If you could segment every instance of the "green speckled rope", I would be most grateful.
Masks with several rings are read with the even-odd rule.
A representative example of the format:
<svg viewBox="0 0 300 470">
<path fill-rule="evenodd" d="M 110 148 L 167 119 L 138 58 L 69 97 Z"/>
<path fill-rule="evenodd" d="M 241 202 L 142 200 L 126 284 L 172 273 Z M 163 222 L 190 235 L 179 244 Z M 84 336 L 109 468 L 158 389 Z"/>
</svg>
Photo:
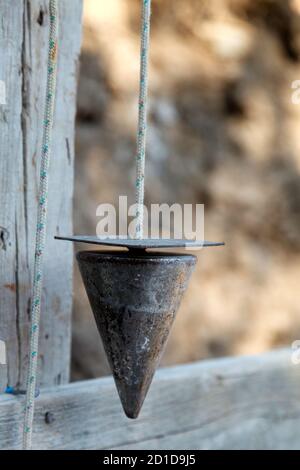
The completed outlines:
<svg viewBox="0 0 300 470">
<path fill-rule="evenodd" d="M 38 351 L 39 336 L 40 316 L 42 292 L 43 268 L 43 258 L 46 239 L 47 208 L 48 200 L 48 178 L 50 159 L 52 135 L 55 102 L 57 65 L 58 27 L 58 0 L 50 0 L 49 14 L 50 16 L 50 28 L 47 85 L 45 111 L 45 116 L 43 130 L 43 139 L 41 159 L 38 216 L 35 251 L 34 276 L 31 315 L 31 331 L 30 348 L 29 367 L 27 381 L 27 387 L 23 436 L 23 449 L 28 451 L 31 447 L 32 439 L 32 430 L 34 414 L 34 402 L 37 379 Z"/>
<path fill-rule="evenodd" d="M 136 217 L 137 221 L 136 228 L 136 238 L 141 239 L 143 238 L 144 196 L 145 163 L 146 141 L 147 119 L 147 106 L 148 84 L 148 65 L 149 59 L 150 37 L 151 2 L 151 0 L 142 0 L 142 17 L 141 40 L 141 59 L 140 82 L 139 109 L 137 144 L 136 167 L 136 200 L 137 208 Z"/>
</svg>

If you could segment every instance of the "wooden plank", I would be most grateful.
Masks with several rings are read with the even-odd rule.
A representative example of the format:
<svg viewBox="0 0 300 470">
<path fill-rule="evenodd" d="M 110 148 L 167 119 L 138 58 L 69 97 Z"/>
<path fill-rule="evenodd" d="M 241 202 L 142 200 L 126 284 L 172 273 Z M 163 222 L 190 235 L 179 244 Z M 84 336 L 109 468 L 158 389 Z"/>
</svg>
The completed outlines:
<svg viewBox="0 0 300 470">
<path fill-rule="evenodd" d="M 257 357 L 246 357 L 208 361 L 158 371 L 140 418 L 136 421 L 130 421 L 124 416 L 111 378 L 107 378 L 61 386 L 44 392 L 37 400 L 34 434 L 34 449 L 263 449 L 300 449 L 300 437 L 298 431 L 300 423 L 300 369 L 291 363 L 290 351 L 278 351 Z M 0 401 L 0 449 L 18 449 L 21 444 L 22 398 L 2 397 Z M 45 416 L 50 417 L 51 424 L 46 423 Z"/>
<path fill-rule="evenodd" d="M 5 381 L 11 386 L 25 387 L 28 353 L 28 332 L 36 218 L 40 154 L 46 81 L 49 23 L 48 0 L 9 0 L 0 0 L 0 79 L 6 84 L 6 105 L 0 105 L 0 338 L 6 341 L 8 358 L 8 376 Z M 80 45 L 82 0 L 72 0 L 72 9 L 69 0 L 60 0 L 60 16 L 61 14 L 58 89 L 54 131 L 53 157 L 50 174 L 48 239 L 45 260 L 45 272 L 44 295 L 42 308 L 43 316 L 40 341 L 39 369 L 41 387 L 67 382 L 69 378 L 70 348 L 70 330 L 72 279 L 72 247 L 53 241 L 54 234 L 72 232 L 72 212 L 75 98 L 78 61 Z"/>
</svg>

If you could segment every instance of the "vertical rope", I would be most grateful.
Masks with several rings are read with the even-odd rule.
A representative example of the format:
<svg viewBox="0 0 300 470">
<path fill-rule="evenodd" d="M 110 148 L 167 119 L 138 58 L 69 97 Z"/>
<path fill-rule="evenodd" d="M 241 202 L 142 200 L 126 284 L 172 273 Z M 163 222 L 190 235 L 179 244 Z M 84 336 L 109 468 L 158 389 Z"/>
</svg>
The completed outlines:
<svg viewBox="0 0 300 470">
<path fill-rule="evenodd" d="M 50 6 L 49 10 L 50 22 L 49 52 L 48 57 L 47 85 L 45 109 L 45 115 L 43 127 L 43 140 L 41 152 L 41 160 L 39 198 L 37 221 L 35 253 L 34 272 L 32 301 L 31 312 L 31 327 L 30 350 L 25 413 L 23 435 L 23 449 L 26 450 L 30 449 L 32 444 L 32 430 L 34 414 L 34 402 L 37 379 L 38 352 L 40 317 L 42 291 L 43 269 L 43 261 L 46 238 L 47 209 L 48 201 L 48 183 L 54 113 L 56 86 L 57 64 L 58 30 L 58 0 L 50 0 Z"/>
<path fill-rule="evenodd" d="M 145 163 L 146 142 L 147 120 L 147 107 L 148 85 L 148 68 L 149 60 L 150 38 L 151 1 L 152 0 L 142 0 L 142 15 L 141 38 L 141 55 L 140 78 L 139 109 L 138 125 L 137 144 L 136 167 L 136 200 L 137 208 L 136 217 L 137 221 L 136 228 L 136 239 L 143 239 L 144 196 Z"/>
</svg>

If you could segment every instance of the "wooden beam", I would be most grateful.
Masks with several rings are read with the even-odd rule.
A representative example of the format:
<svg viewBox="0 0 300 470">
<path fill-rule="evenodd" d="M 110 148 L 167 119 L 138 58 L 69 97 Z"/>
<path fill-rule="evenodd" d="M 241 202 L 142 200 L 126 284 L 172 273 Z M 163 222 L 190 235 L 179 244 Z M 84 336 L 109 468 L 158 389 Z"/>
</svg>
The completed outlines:
<svg viewBox="0 0 300 470">
<path fill-rule="evenodd" d="M 2 367 L 0 381 L 15 387 L 25 388 L 28 353 L 28 340 L 32 271 L 33 266 L 40 156 L 46 83 L 49 24 L 48 0 L 0 0 L 0 79 L 5 88 L 6 102 L 0 102 L 0 324 L 0 338 L 5 341 L 8 359 L 7 374 Z M 67 382 L 69 378 L 72 281 L 72 246 L 54 241 L 54 234 L 72 233 L 72 211 L 75 103 L 78 61 L 80 45 L 82 0 L 70 0 L 60 0 L 60 38 L 57 103 L 55 117 L 53 155 L 50 173 L 48 236 L 45 259 L 45 275 L 39 362 L 40 384 L 46 386 Z"/>
<path fill-rule="evenodd" d="M 44 392 L 37 400 L 33 443 L 36 449 L 300 449 L 300 437 L 298 431 L 300 424 L 300 373 L 299 366 L 292 365 L 290 351 L 283 350 L 256 357 L 244 357 L 216 360 L 159 370 L 154 381 L 140 417 L 137 421 L 130 421 L 124 416 L 111 378 L 107 378 L 61 386 Z M 21 444 L 21 429 L 23 402 L 21 398 L 2 396 L 0 400 L 0 449 L 18 449 Z"/>
</svg>

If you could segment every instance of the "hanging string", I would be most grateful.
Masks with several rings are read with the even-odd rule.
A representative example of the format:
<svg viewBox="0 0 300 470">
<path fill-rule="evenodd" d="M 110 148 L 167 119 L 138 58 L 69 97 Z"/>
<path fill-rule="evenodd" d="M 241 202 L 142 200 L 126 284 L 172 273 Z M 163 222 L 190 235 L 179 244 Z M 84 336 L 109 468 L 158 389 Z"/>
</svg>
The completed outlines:
<svg viewBox="0 0 300 470">
<path fill-rule="evenodd" d="M 27 381 L 27 387 L 25 411 L 23 435 L 23 450 L 30 450 L 32 443 L 32 430 L 34 414 L 34 402 L 37 379 L 38 353 L 40 319 L 43 273 L 43 261 L 46 238 L 47 208 L 48 202 L 48 183 L 54 113 L 56 88 L 57 62 L 58 30 L 58 0 L 50 0 L 50 6 L 49 10 L 50 22 L 49 52 L 48 57 L 47 84 L 45 111 L 45 115 L 43 127 L 43 140 L 41 154 L 41 162 L 38 207 L 35 253 L 34 271 L 33 290 L 31 312 L 31 331 L 29 365 Z"/>
<path fill-rule="evenodd" d="M 139 109 L 138 125 L 137 144 L 136 167 L 136 221 L 136 239 L 143 239 L 144 198 L 145 161 L 146 145 L 147 117 L 148 78 L 149 51 L 150 47 L 150 30 L 151 8 L 151 0 L 142 0 L 142 15 L 141 38 L 141 55 L 140 78 Z"/>
</svg>

